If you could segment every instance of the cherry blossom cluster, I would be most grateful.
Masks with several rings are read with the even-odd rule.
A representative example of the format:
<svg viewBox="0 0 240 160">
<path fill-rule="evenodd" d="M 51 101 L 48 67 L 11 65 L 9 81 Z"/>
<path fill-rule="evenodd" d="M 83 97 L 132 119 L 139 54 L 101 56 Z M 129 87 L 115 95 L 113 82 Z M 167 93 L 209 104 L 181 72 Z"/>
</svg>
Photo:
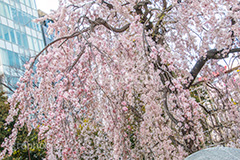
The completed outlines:
<svg viewBox="0 0 240 160">
<path fill-rule="evenodd" d="M 38 137 L 45 140 L 47 151 L 47 159 L 159 159 L 182 159 L 194 152 L 206 147 L 220 145 L 240 147 L 239 124 L 240 85 L 238 68 L 239 62 L 239 43 L 240 23 L 239 19 L 240 5 L 238 0 L 208 0 L 204 1 L 190 0 L 178 0 L 124 1 L 114 0 L 110 1 L 102 0 L 95 1 L 83 0 L 59 0 L 59 10 L 35 21 L 51 19 L 55 22 L 50 24 L 48 30 L 49 34 L 54 34 L 56 40 L 46 47 L 25 65 L 26 71 L 18 83 L 18 88 L 9 100 L 11 107 L 7 120 L 7 124 L 13 121 L 13 117 L 18 115 L 18 120 L 11 135 L 7 137 L 2 145 L 5 149 L 1 152 L 0 159 L 6 154 L 12 154 L 12 149 L 19 129 L 26 124 L 30 133 L 34 129 L 38 130 Z M 227 68 L 223 68 L 219 60 L 230 56 L 233 64 Z M 193 68 L 199 65 L 203 64 L 198 74 Z M 217 49 L 212 56 L 210 49 Z"/>
</svg>

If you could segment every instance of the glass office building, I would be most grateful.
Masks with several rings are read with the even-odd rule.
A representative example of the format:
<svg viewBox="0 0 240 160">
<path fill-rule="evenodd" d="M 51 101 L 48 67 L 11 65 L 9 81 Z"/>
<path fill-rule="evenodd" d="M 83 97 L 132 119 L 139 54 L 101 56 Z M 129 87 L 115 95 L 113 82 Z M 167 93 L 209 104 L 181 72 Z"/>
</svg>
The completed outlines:
<svg viewBox="0 0 240 160">
<path fill-rule="evenodd" d="M 40 25 L 31 21 L 39 16 L 38 15 L 35 0 L 0 0 L 0 75 L 2 80 L 8 85 L 14 89 L 16 88 L 16 83 L 21 75 L 23 74 L 24 69 L 23 64 L 30 59 L 29 58 L 34 56 L 44 47 L 43 38 Z M 2 89 L 7 90 L 3 87 Z"/>
</svg>

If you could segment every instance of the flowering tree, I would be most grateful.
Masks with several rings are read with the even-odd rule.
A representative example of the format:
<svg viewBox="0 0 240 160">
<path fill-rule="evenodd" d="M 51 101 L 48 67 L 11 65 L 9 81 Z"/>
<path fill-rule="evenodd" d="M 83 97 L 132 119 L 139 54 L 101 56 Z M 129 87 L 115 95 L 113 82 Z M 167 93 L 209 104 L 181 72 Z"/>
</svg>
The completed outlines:
<svg viewBox="0 0 240 160">
<path fill-rule="evenodd" d="M 6 120 L 9 124 L 19 112 L 19 118 L 12 133 L 1 146 L 5 147 L 1 155 L 11 154 L 18 130 L 26 123 L 29 131 L 38 128 L 39 132 L 39 139 L 44 139 L 47 147 L 47 159 L 120 159 L 146 159 L 150 158 L 163 159 L 182 159 L 188 155 L 204 147 L 219 145 L 240 147 L 239 122 L 240 85 L 238 69 L 239 63 L 240 5 L 238 0 L 207 0 L 203 1 L 191 0 L 148 0 L 142 1 L 108 0 L 61 0 L 59 10 L 37 21 L 49 18 L 55 22 L 49 25 L 49 34 L 55 34 L 56 40 L 51 43 L 25 65 L 27 71 L 18 84 L 19 88 L 9 100 L 11 107 L 8 118 Z M 32 68 L 37 59 L 38 60 L 35 73 Z M 226 67 L 221 67 L 224 62 Z"/>
</svg>

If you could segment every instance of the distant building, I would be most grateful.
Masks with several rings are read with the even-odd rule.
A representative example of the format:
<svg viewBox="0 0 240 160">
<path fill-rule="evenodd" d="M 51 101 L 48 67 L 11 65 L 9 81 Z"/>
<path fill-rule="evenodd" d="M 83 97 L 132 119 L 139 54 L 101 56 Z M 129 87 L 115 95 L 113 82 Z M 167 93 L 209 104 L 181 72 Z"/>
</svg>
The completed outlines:
<svg viewBox="0 0 240 160">
<path fill-rule="evenodd" d="M 44 48 L 44 43 L 41 28 L 39 24 L 32 22 L 32 20 L 38 18 L 38 14 L 36 6 L 35 0 L 0 0 L 0 78 L 1 82 L 6 84 L 14 90 L 16 87 L 16 83 L 21 75 L 23 74 L 24 70 L 23 64 L 31 57 L 35 56 L 40 50 Z M 1 86 L 0 90 L 8 91 L 6 87 Z"/>
<path fill-rule="evenodd" d="M 49 35 L 47 32 L 48 27 L 50 23 L 53 23 L 53 21 L 49 19 L 46 20 L 41 23 L 41 28 L 43 36 L 43 38 L 45 46 L 47 45 L 54 40 L 54 35 Z M 38 13 L 39 17 L 43 17 L 47 14 L 43 12 L 44 11 L 38 10 Z"/>
</svg>

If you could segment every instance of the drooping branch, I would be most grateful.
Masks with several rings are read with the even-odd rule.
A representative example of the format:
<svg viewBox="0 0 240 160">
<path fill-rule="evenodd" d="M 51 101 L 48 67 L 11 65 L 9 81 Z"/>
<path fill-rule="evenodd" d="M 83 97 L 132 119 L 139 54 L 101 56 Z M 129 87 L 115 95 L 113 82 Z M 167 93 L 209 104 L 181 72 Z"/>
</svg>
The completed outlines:
<svg viewBox="0 0 240 160">
<path fill-rule="evenodd" d="M 193 83 L 200 71 L 208 60 L 213 59 L 222 59 L 228 57 L 229 54 L 231 53 L 240 52 L 240 48 L 235 48 L 230 50 L 229 50 L 227 54 L 223 53 L 224 50 L 217 51 L 219 50 L 214 49 L 207 51 L 207 53 L 206 57 L 204 57 L 202 56 L 196 63 L 190 72 L 191 76 L 192 74 L 192 79 L 190 80 L 189 81 L 188 85 L 184 88 L 189 89 L 190 87 Z"/>
<path fill-rule="evenodd" d="M 61 37 L 55 40 L 50 43 L 43 49 L 34 57 L 34 60 L 30 66 L 29 69 L 30 70 L 33 66 L 38 57 L 48 48 L 55 43 L 61 40 L 65 40 L 58 46 L 60 47 L 65 41 L 66 43 L 66 40 L 79 36 L 81 34 L 90 30 L 93 30 L 96 26 L 101 25 L 105 26 L 108 29 L 114 32 L 121 33 L 125 31 L 129 28 L 130 24 L 130 23 L 127 24 L 120 28 L 115 28 L 110 25 L 104 20 L 102 18 L 98 18 L 94 21 L 90 20 L 86 17 L 89 21 L 91 25 L 91 26 L 84 29 L 80 31 L 76 32 L 75 32 L 72 34 L 67 36 Z"/>
<path fill-rule="evenodd" d="M 173 123 L 177 125 L 178 124 L 178 120 L 171 114 L 173 113 L 170 113 L 167 102 L 168 101 L 167 98 L 167 92 L 168 94 L 167 89 L 165 89 L 164 96 L 163 95 L 164 99 L 164 109 L 168 116 L 171 120 L 173 122 L 175 122 Z"/>
<path fill-rule="evenodd" d="M 82 33 L 87 31 L 91 29 L 89 28 L 87 28 L 83 30 L 80 32 L 74 32 L 73 34 L 59 38 L 55 40 L 50 43 L 37 54 L 34 58 L 34 60 L 29 68 L 29 70 L 32 68 L 35 62 L 40 55 L 49 47 L 55 43 L 61 40 L 67 40 L 71 38 L 75 37 L 81 34 Z M 60 44 L 59 48 L 61 46 Z"/>
</svg>

